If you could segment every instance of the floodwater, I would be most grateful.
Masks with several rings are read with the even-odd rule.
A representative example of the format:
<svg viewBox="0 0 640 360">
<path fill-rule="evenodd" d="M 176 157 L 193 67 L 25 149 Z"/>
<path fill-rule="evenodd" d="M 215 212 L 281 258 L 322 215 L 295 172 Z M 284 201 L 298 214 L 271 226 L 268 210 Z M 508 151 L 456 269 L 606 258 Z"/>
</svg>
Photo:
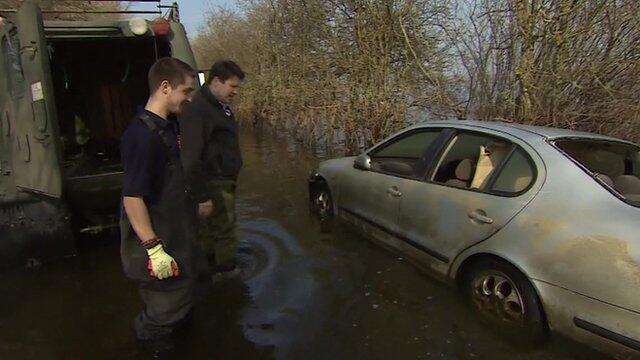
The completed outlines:
<svg viewBox="0 0 640 360">
<path fill-rule="evenodd" d="M 276 137 L 265 132 L 244 131 L 242 138 L 245 166 L 241 175 L 237 208 L 242 249 L 239 256 L 247 274 L 246 280 L 217 285 L 205 292 L 195 311 L 193 324 L 181 337 L 178 347 L 181 359 L 545 359 L 602 359 L 603 355 L 563 338 L 555 337 L 550 342 L 532 347 L 520 345 L 482 323 L 464 304 L 456 291 L 430 278 L 399 256 L 377 246 L 346 226 L 340 226 L 324 235 L 308 213 L 306 178 L 320 159 L 285 137 Z M 78 256 L 28 270 L 18 270 L 0 275 L 3 290 L 0 299 L 0 359 L 142 359 L 146 356 L 135 344 L 131 321 L 141 308 L 135 285 L 124 278 L 120 266 L 117 239 L 87 245 Z"/>
</svg>

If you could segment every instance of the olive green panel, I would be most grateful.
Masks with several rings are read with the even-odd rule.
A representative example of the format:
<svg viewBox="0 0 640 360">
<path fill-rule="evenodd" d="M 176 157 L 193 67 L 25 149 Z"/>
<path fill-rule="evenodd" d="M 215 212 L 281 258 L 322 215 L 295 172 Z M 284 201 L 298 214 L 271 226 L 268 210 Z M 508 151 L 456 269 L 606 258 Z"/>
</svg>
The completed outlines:
<svg viewBox="0 0 640 360">
<path fill-rule="evenodd" d="M 12 109 L 8 112 L 15 126 L 15 132 L 12 137 L 13 145 L 13 168 L 16 186 L 22 190 L 39 193 L 58 198 L 61 196 L 62 187 L 61 176 L 61 160 L 59 136 L 52 80 L 50 70 L 48 49 L 45 41 L 42 17 L 39 7 L 31 1 L 25 1 L 17 13 L 16 22 L 20 44 L 20 59 L 24 76 L 24 91 L 21 97 L 12 96 Z"/>
<path fill-rule="evenodd" d="M 172 51 L 172 57 L 176 58 L 183 61 L 191 66 L 194 70 L 198 69 L 195 58 L 188 40 L 185 29 L 181 23 L 171 22 L 171 33 L 169 37 L 170 42 Z"/>
<path fill-rule="evenodd" d="M 0 29 L 0 204 L 5 196 L 12 195 L 15 191 L 15 186 L 13 182 L 11 167 L 11 127 L 9 121 L 8 113 L 11 105 L 10 101 L 8 81 L 8 76 L 6 69 L 4 50 L 4 37 L 9 27 L 9 23 Z"/>
</svg>

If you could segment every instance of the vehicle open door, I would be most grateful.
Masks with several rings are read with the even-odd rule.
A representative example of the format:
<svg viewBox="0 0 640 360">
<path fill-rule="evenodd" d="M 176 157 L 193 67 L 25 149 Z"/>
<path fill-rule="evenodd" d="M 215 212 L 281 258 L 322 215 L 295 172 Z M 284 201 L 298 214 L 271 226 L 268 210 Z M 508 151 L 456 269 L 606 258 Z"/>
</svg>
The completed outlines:
<svg viewBox="0 0 640 360">
<path fill-rule="evenodd" d="M 174 3 L 172 8 L 167 17 L 170 24 L 170 29 L 169 40 L 171 45 L 172 57 L 176 58 L 190 65 L 194 69 L 198 69 L 194 55 L 188 40 L 185 28 L 180 22 L 180 18 L 177 6 L 177 3 Z"/>
<path fill-rule="evenodd" d="M 169 37 L 170 42 L 172 51 L 172 57 L 176 58 L 192 66 L 192 68 L 197 69 L 196 61 L 187 38 L 186 32 L 183 25 L 177 22 L 171 22 L 171 33 Z"/>
<path fill-rule="evenodd" d="M 16 186 L 22 191 L 32 192 L 60 199 L 62 191 L 60 149 L 59 133 L 54 103 L 53 86 L 50 72 L 49 53 L 45 39 L 42 15 L 39 7 L 31 1 L 26 0 L 9 21 L 6 21 L 0 32 L 1 47 L 10 89 L 6 104 L 7 108 L 6 114 L 12 129 L 11 141 L 13 145 L 12 168 Z"/>
</svg>

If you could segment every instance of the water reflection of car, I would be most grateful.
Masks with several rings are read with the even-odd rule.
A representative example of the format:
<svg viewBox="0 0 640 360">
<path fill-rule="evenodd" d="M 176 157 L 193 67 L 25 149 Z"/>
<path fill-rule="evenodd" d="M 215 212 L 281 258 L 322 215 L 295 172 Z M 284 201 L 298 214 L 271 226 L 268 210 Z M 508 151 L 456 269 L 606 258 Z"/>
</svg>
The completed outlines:
<svg viewBox="0 0 640 360">
<path fill-rule="evenodd" d="M 640 357 L 640 163 L 640 148 L 632 143 L 609 137 L 574 131 L 492 122 L 450 121 L 431 122 L 410 127 L 376 145 L 361 155 L 324 161 L 309 180 L 311 206 L 325 222 L 334 215 L 361 228 L 375 240 L 404 254 L 448 283 L 458 286 L 464 295 L 483 317 L 507 329 L 519 329 L 532 339 L 544 338 L 549 329 L 608 352 Z"/>
</svg>

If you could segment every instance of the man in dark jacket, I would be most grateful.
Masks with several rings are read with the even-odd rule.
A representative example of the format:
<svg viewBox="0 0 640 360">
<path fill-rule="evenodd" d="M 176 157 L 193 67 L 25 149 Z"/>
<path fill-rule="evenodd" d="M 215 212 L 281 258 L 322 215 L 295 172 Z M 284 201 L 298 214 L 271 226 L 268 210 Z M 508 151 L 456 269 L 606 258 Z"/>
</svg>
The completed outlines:
<svg viewBox="0 0 640 360">
<path fill-rule="evenodd" d="M 200 235 L 205 253 L 214 269 L 214 279 L 227 278 L 238 275 L 239 271 L 234 258 L 239 244 L 236 232 L 235 199 L 237 178 L 242 165 L 238 134 L 239 130 L 230 106 L 245 76 L 240 67 L 232 61 L 218 61 L 212 66 L 206 85 L 196 92 L 191 103 L 179 117 L 182 147 L 182 161 L 189 189 L 193 198 L 197 204 L 197 213 L 201 220 Z"/>
</svg>

